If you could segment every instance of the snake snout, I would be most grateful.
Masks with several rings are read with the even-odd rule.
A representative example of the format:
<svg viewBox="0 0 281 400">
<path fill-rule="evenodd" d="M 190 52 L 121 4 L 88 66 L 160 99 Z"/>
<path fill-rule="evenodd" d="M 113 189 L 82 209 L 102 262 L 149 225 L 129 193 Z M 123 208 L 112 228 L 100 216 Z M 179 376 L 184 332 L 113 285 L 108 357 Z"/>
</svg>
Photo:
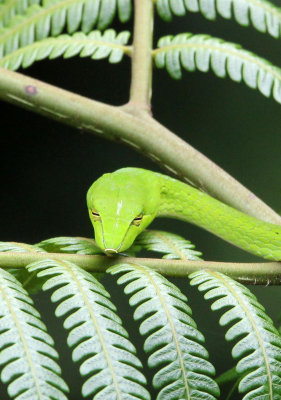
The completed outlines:
<svg viewBox="0 0 281 400">
<path fill-rule="evenodd" d="M 106 255 L 110 255 L 117 254 L 118 252 L 116 249 L 112 248 L 108 248 L 104 250 L 104 251 Z"/>
</svg>

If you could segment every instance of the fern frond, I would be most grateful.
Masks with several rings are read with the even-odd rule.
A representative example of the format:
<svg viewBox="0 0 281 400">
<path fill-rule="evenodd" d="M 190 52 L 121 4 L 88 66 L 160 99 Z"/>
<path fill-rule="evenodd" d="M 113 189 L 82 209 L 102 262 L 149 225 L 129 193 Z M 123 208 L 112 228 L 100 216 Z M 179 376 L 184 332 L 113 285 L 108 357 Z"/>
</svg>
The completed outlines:
<svg viewBox="0 0 281 400">
<path fill-rule="evenodd" d="M 73 348 L 72 356 L 74 361 L 81 361 L 80 374 L 88 377 L 82 388 L 83 396 L 91 395 L 93 399 L 112 400 L 110 399 L 146 400 L 151 397 L 143 386 L 146 382 L 144 376 L 138 369 L 142 365 L 135 353 L 135 348 L 128 339 L 127 331 L 122 327 L 120 318 L 115 314 L 116 308 L 109 299 L 109 294 L 99 282 L 91 275 L 74 264 L 64 261 L 45 260 L 28 265 L 29 271 L 36 271 L 39 277 L 50 277 L 43 286 L 43 290 L 56 288 L 50 299 L 54 302 L 60 302 L 55 311 L 57 316 L 68 315 L 64 322 L 64 327 L 70 331 L 67 341 L 68 345 Z"/>
<path fill-rule="evenodd" d="M 239 45 L 223 41 L 223 40 L 206 35 L 194 35 L 189 33 L 185 33 L 174 36 L 167 36 L 160 39 L 158 43 L 159 49 L 154 50 L 155 61 L 158 68 L 166 68 L 171 77 L 179 80 L 182 76 L 182 67 L 189 71 L 198 70 L 202 72 L 206 72 L 212 70 L 216 76 L 223 78 L 228 76 L 234 81 L 239 82 L 243 81 L 249 88 L 257 89 L 268 98 L 272 94 L 273 98 L 281 104 L 281 69 L 274 66 L 266 60 L 257 56 L 250 52 L 242 49 Z"/>
<path fill-rule="evenodd" d="M 33 302 L 17 280 L 10 274 L 0 268 L 0 363 L 3 367 L 1 374 L 1 381 L 8 384 L 8 392 L 10 396 L 16 400 L 22 400 L 26 399 L 31 400 L 45 400 L 49 399 L 66 400 L 64 392 L 68 392 L 68 387 L 60 376 L 61 371 L 56 361 L 58 355 L 53 346 L 54 342 L 46 331 L 46 327 L 40 319 L 40 315 L 33 306 Z"/>
<path fill-rule="evenodd" d="M 25 244 L 27 243 L 11 242 L 1 242 L 0 240 L 0 252 L 41 252 L 45 251 L 43 250 L 39 247 L 35 245 Z"/>
<path fill-rule="evenodd" d="M 220 273 L 211 271 L 200 271 L 190 275 L 191 281 L 191 285 L 198 285 L 199 291 L 206 292 L 204 298 L 214 300 L 211 308 L 214 310 L 227 309 L 220 319 L 220 325 L 224 326 L 232 324 L 225 335 L 227 341 L 237 340 L 232 351 L 232 356 L 239 361 L 236 368 L 237 372 L 242 376 L 239 386 L 239 392 L 245 394 L 242 400 L 275 400 L 280 399 L 281 393 L 281 338 L 277 330 L 275 329 L 271 320 L 267 315 L 262 305 L 258 303 L 257 299 L 247 288 L 224 275 Z"/>
<path fill-rule="evenodd" d="M 36 278 L 36 274 L 30 274 L 26 268 L 10 268 L 6 270 L 13 275 L 22 285 L 28 292 L 28 293 L 32 294 L 37 293 L 41 289 L 42 285 L 42 280 Z M 15 242 L 0 242 L 0 252 L 40 252 L 44 252 L 44 250 L 38 246 Z"/>
<path fill-rule="evenodd" d="M 92 239 L 81 237 L 57 237 L 45 240 L 37 244 L 37 246 L 43 249 L 48 252 L 65 253 L 72 253 L 89 255 L 100 254 L 104 254 L 101 249 L 97 247 L 96 242 Z"/>
<path fill-rule="evenodd" d="M 12 18 L 16 15 L 20 15 L 24 14 L 28 7 L 29 7 L 34 4 L 40 4 L 41 0 L 8 0 L 1 4 L 0 5 L 0 28 L 7 26 Z"/>
<path fill-rule="evenodd" d="M 17 16 L 11 20 L 9 26 L 0 30 L 0 55 L 2 57 L 22 47 L 24 47 L 40 40 L 45 39 L 49 36 L 58 36 L 65 27 L 68 33 L 72 35 L 81 25 L 81 30 L 85 33 L 89 32 L 95 25 L 99 29 L 104 29 L 110 24 L 118 9 L 120 19 L 124 21 L 130 17 L 130 8 L 131 0 L 45 0 L 44 6 L 34 5 L 28 8 L 24 16 Z"/>
<path fill-rule="evenodd" d="M 280 37 L 281 27 L 281 8 L 273 5 L 270 1 L 264 0 L 181 0 L 156 0 L 156 2 L 158 13 L 164 20 L 169 21 L 171 20 L 173 15 L 182 16 L 186 14 L 186 11 L 195 12 L 200 12 L 206 18 L 210 20 L 214 20 L 218 14 L 225 19 L 230 19 L 234 18 L 236 22 L 243 26 L 248 26 L 252 24 L 254 28 L 261 32 L 266 32 L 276 38 Z"/>
<path fill-rule="evenodd" d="M 98 31 L 94 31 L 87 35 L 81 32 L 75 34 L 71 36 L 67 35 L 61 35 L 55 38 L 49 38 L 21 48 L 3 57 L 0 61 L 0 66 L 12 70 L 16 70 L 21 67 L 26 68 L 33 64 L 35 62 L 46 58 L 53 59 L 62 56 L 65 58 L 69 58 L 78 55 L 81 57 L 90 57 L 93 59 L 101 59 L 108 58 L 110 63 L 117 63 L 121 61 L 125 51 L 129 52 L 128 48 L 124 45 L 129 39 L 129 32 L 122 32 L 118 34 L 112 30 L 107 30 L 102 34 Z"/>
<path fill-rule="evenodd" d="M 202 259 L 199 257 L 202 253 L 198 251 L 193 250 L 195 246 L 189 241 L 178 235 L 164 231 L 146 230 L 140 234 L 137 238 L 135 242 L 136 245 L 140 245 L 142 248 L 156 252 L 164 253 L 163 259 L 179 259 L 198 260 Z"/>
<path fill-rule="evenodd" d="M 153 379 L 153 386 L 160 390 L 156 400 L 173 399 L 213 400 L 220 393 L 217 385 L 211 377 L 215 373 L 214 366 L 207 360 L 208 354 L 203 345 L 204 337 L 197 329 L 194 321 L 191 316 L 191 310 L 186 303 L 187 299 L 175 286 L 159 274 L 142 265 L 133 265 L 124 264 L 112 267 L 108 270 L 111 274 L 124 273 L 118 280 L 119 284 L 127 284 L 124 290 L 126 294 L 132 295 L 129 302 L 131 306 L 137 306 L 134 315 L 134 320 L 142 320 L 140 327 L 140 333 L 147 336 L 144 345 L 144 350 L 150 354 L 148 361 L 149 367 L 158 369 Z"/>
</svg>

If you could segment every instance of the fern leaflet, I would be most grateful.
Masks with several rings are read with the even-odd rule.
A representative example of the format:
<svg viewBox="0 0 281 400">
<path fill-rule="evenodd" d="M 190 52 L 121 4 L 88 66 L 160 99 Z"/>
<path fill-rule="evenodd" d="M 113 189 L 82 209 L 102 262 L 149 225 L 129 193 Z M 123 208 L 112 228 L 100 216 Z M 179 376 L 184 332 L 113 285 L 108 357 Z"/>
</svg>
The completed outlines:
<svg viewBox="0 0 281 400">
<path fill-rule="evenodd" d="M 91 395 L 96 400 L 100 399 L 107 400 L 115 399 L 120 400 L 125 398 L 129 400 L 150 399 L 149 394 L 143 386 L 146 382 L 144 376 L 138 369 L 142 364 L 135 355 L 135 348 L 128 339 L 127 331 L 122 327 L 121 322 L 115 311 L 115 307 L 109 299 L 109 294 L 99 282 L 91 275 L 74 264 L 64 261 L 45 260 L 28 265 L 28 270 L 37 272 L 39 277 L 50 277 L 43 286 L 43 290 L 56 288 L 51 298 L 53 302 L 59 302 L 56 312 L 57 317 L 67 315 L 63 326 L 70 331 L 67 341 L 68 345 L 73 348 L 72 356 L 74 361 L 81 361 L 80 374 L 88 377 L 82 388 L 83 396 Z"/>
<path fill-rule="evenodd" d="M 116 13 L 118 7 L 119 13 L 119 17 L 124 21 L 130 17 L 130 0 L 45 0 L 43 7 L 35 4 L 28 8 L 25 15 L 18 15 L 10 21 L 9 26 L 0 30 L 0 55 L 2 57 L 20 48 L 31 44 L 40 40 L 45 39 L 49 36 L 57 36 L 66 28 L 69 34 L 74 33 L 81 25 L 81 30 L 85 33 L 89 32 L 95 25 L 99 29 L 104 29 L 110 24 Z"/>
<path fill-rule="evenodd" d="M 0 269 L 0 364 L 4 367 L 1 373 L 1 380 L 5 383 L 9 383 L 8 388 L 9 395 L 16 400 L 47 400 L 51 398 L 59 400 L 67 400 L 64 392 L 68 392 L 68 387 L 60 376 L 60 368 L 56 362 L 58 355 L 53 347 L 54 343 L 52 339 L 46 331 L 46 327 L 40 319 L 40 316 L 33 306 L 33 302 L 26 292 L 15 278 L 6 271 Z"/>
<path fill-rule="evenodd" d="M 186 14 L 186 10 L 192 12 L 201 12 L 204 17 L 210 20 L 214 20 L 217 14 L 226 19 L 234 18 L 241 26 L 248 26 L 252 24 L 254 28 L 261 32 L 267 32 L 272 36 L 276 38 L 280 37 L 281 27 L 281 8 L 273 5 L 270 1 L 264 0 L 156 0 L 156 2 L 158 13 L 164 20 L 169 21 L 171 20 L 173 15 L 182 16 Z"/>
<path fill-rule="evenodd" d="M 30 6 L 34 4 L 40 4 L 40 0 L 6 0 L 4 3 L 0 4 L 0 28 L 7 26 L 12 18 L 16 15 L 21 15 L 25 13 L 26 9 Z"/>
<path fill-rule="evenodd" d="M 175 36 L 167 36 L 160 39 L 158 43 L 159 49 L 154 50 L 155 61 L 158 68 L 166 68 L 172 78 L 179 79 L 182 77 L 182 67 L 189 71 L 193 71 L 197 69 L 202 72 L 206 72 L 211 69 L 217 76 L 223 78 L 227 75 L 234 81 L 239 82 L 243 80 L 248 87 L 258 90 L 268 98 L 272 93 L 273 98 L 281 104 L 281 69 L 274 66 L 269 62 L 248 51 L 242 49 L 239 45 L 227 42 L 220 39 L 211 37 L 208 35 L 194 35 L 186 33 Z"/>
<path fill-rule="evenodd" d="M 149 367 L 154 368 L 158 367 L 158 371 L 153 378 L 153 384 L 155 388 L 160 389 L 156 400 L 173 399 L 212 400 L 220 393 L 217 385 L 211 377 L 215 372 L 214 368 L 208 360 L 208 353 L 202 345 L 204 337 L 197 329 L 194 321 L 191 316 L 191 311 L 186 302 L 186 297 L 171 283 L 159 274 L 145 266 L 124 264 L 112 267 L 108 270 L 111 274 L 124 273 L 118 280 L 118 284 L 127 283 L 124 292 L 131 295 L 130 306 L 137 306 L 134 315 L 134 320 L 142 320 L 139 331 L 143 335 L 148 335 L 144 344 L 144 350 L 150 354 L 148 361 Z"/>
<path fill-rule="evenodd" d="M 86 238 L 80 237 L 57 237 L 49 239 L 40 242 L 37 246 L 43 249 L 48 252 L 67 253 L 85 254 L 89 255 L 98 254 L 104 254 L 100 248 L 98 248 L 94 240 Z"/>
<path fill-rule="evenodd" d="M 52 59 L 62 56 L 65 58 L 69 58 L 78 55 L 81 57 L 87 57 L 91 56 L 92 59 L 98 59 L 109 58 L 109 62 L 113 63 L 117 63 L 121 61 L 125 51 L 130 52 L 124 45 L 129 40 L 129 32 L 123 32 L 116 35 L 115 31 L 111 30 L 107 30 L 102 34 L 98 31 L 94 31 L 87 35 L 81 32 L 75 34 L 71 36 L 67 35 L 61 35 L 55 38 L 48 38 L 21 48 L 3 57 L 0 61 L 0 66 L 12 70 L 16 70 L 20 67 L 26 68 L 33 64 L 36 61 L 47 58 Z"/>
<path fill-rule="evenodd" d="M 163 259 L 181 259 L 196 260 L 200 260 L 201 252 L 193 250 L 195 246 L 189 241 L 185 239 L 178 235 L 172 233 L 161 231 L 150 230 L 146 230 L 140 234 L 137 238 L 135 242 L 136 245 L 140 245 L 141 247 L 155 252 L 164 253 Z"/>
<path fill-rule="evenodd" d="M 31 274 L 24 268 L 9 268 L 7 271 L 11 273 L 22 285 L 30 294 L 37 293 L 41 289 L 42 285 L 42 280 L 36 278 L 36 274 Z M 39 246 L 22 243 L 12 242 L 0 242 L 0 252 L 29 252 L 45 252 Z"/>
<path fill-rule="evenodd" d="M 225 336 L 227 341 L 237 340 L 232 351 L 232 356 L 239 361 L 236 368 L 237 372 L 242 376 L 239 386 L 239 391 L 245 394 L 242 400 L 276 400 L 280 399 L 281 393 L 281 338 L 278 332 L 274 327 L 272 322 L 265 312 L 263 306 L 259 304 L 256 298 L 247 288 L 228 277 L 220 273 L 211 271 L 200 271 L 190 275 L 191 281 L 191 285 L 199 285 L 199 290 L 206 293 L 204 298 L 215 300 L 212 305 L 212 310 L 218 310 L 228 307 L 220 319 L 220 325 L 224 326 L 231 324 Z"/>
<path fill-rule="evenodd" d="M 16 242 L 1 242 L 0 240 L 0 252 L 5 252 L 7 251 L 12 252 L 42 252 L 43 250 L 39 248 L 39 246 Z"/>
</svg>

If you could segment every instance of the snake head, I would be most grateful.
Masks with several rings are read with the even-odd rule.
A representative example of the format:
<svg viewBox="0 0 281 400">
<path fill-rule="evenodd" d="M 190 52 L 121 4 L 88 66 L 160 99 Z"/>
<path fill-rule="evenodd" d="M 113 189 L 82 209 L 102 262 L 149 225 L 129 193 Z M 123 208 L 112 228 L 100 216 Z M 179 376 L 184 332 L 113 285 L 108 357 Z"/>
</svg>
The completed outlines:
<svg viewBox="0 0 281 400">
<path fill-rule="evenodd" d="M 153 220 L 157 214 L 159 201 L 158 192 L 157 188 L 159 183 L 155 180 L 156 187 L 144 177 L 142 173 L 136 174 L 130 174 L 130 168 L 126 168 L 117 171 L 111 174 L 106 174 L 93 183 L 88 192 L 87 197 L 87 202 L 90 219 L 94 227 L 96 244 L 107 254 L 110 254 L 122 252 L 128 249 L 133 243 L 135 239 Z"/>
</svg>

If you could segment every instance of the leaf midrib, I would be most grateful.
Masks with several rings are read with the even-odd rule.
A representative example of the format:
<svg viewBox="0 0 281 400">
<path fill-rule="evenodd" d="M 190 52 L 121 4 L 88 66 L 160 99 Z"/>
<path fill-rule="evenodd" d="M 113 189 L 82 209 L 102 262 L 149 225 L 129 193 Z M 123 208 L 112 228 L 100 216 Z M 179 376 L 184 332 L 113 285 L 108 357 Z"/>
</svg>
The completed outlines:
<svg viewBox="0 0 281 400">
<path fill-rule="evenodd" d="M 3 64 L 7 60 L 23 53 L 30 51 L 30 50 L 50 45 L 54 45 L 55 46 L 60 44 L 62 46 L 65 44 L 74 45 L 76 41 L 78 45 L 82 43 L 84 48 L 87 44 L 94 44 L 99 47 L 105 46 L 109 47 L 113 50 L 117 49 L 121 50 L 125 54 L 130 54 L 130 46 L 126 46 L 120 45 L 116 43 L 85 38 L 85 39 L 74 38 L 70 35 L 69 38 L 61 38 L 61 40 L 59 36 L 55 38 L 49 38 L 38 41 L 26 46 L 19 48 L 13 52 L 9 53 L 0 59 L 0 64 Z M 68 49 L 67 49 L 61 54 L 63 55 Z M 51 53 L 53 49 L 49 52 Z"/>
<path fill-rule="evenodd" d="M 256 6 L 261 8 L 267 12 L 268 12 L 276 16 L 281 20 L 281 12 L 280 8 L 273 5 L 274 4 L 270 4 L 263 2 L 258 1 L 260 0 L 243 0 L 245 1 L 251 5 L 251 4 L 256 5 Z M 158 0 L 154 0 L 152 1 L 156 4 Z M 186 10 L 189 12 L 189 11 L 185 5 Z M 234 1 L 236 0 L 232 0 L 232 3 L 236 2 Z M 217 9 L 216 7 L 216 11 L 217 13 Z M 200 8 L 199 11 L 197 12 L 200 12 Z"/>
<path fill-rule="evenodd" d="M 85 3 L 86 0 L 65 0 L 63 1 L 58 3 L 47 8 L 43 8 L 42 6 L 37 6 L 41 8 L 41 11 L 33 15 L 28 17 L 18 24 L 13 27 L 6 26 L 8 27 L 4 28 L 7 31 L 1 35 L 0 33 L 0 43 L 3 43 L 7 37 L 14 35 L 15 33 L 19 31 L 24 27 L 32 24 L 32 22 L 36 23 L 36 20 L 42 18 L 40 17 L 45 17 L 49 14 L 53 14 L 56 10 L 62 8 L 62 9 L 73 3 L 81 3 L 79 2 Z M 26 16 L 24 15 L 20 15 L 24 18 Z"/>
<path fill-rule="evenodd" d="M 184 254 L 175 244 L 172 240 L 166 237 L 160 233 L 154 231 L 154 235 L 159 237 L 159 238 L 170 246 L 171 249 L 175 251 L 173 254 L 179 255 L 180 259 L 188 260 L 188 259 Z M 171 250 L 170 253 L 171 255 Z"/>
<path fill-rule="evenodd" d="M 133 267 L 134 269 L 138 269 L 143 273 L 145 274 L 148 279 L 152 284 L 158 296 L 162 306 L 165 311 L 168 320 L 172 331 L 172 333 L 176 347 L 177 353 L 179 357 L 180 365 L 181 370 L 184 381 L 185 388 L 187 396 L 187 400 L 191 400 L 191 397 L 189 385 L 187 380 L 186 371 L 184 363 L 183 358 L 178 339 L 178 336 L 175 327 L 164 298 L 161 293 L 157 285 L 152 277 L 145 268 L 142 268 L 142 266 L 134 263 Z"/>
<path fill-rule="evenodd" d="M 16 0 L 10 0 L 6 3 L 0 3 L 0 5 L 3 5 L 2 12 L 0 8 L 0 21 L 3 17 L 3 16 L 7 11 L 7 10 L 11 9 L 16 2 Z"/>
<path fill-rule="evenodd" d="M 17 316 L 17 313 L 15 313 L 11 303 L 10 303 L 9 299 L 1 285 L 0 286 L 0 291 L 7 305 L 15 324 L 22 343 L 24 348 L 25 353 L 27 357 L 28 363 L 30 367 L 31 373 L 33 377 L 38 395 L 40 400 L 41 400 L 45 399 L 41 391 L 39 380 L 36 373 L 36 369 L 34 367 L 31 354 L 30 354 L 28 345 L 27 344 L 24 333 L 23 333 L 21 325 Z M 5 278 L 0 277 L 1 280 Z"/>
<path fill-rule="evenodd" d="M 279 19 L 281 19 L 281 12 L 280 8 L 276 7 L 272 4 L 268 3 L 262 3 L 258 0 L 246 0 L 248 3 L 256 5 L 259 7 L 260 7 L 266 11 L 274 15 L 278 16 Z"/>
<path fill-rule="evenodd" d="M 270 400 L 274 400 L 273 399 L 272 376 L 270 368 L 270 366 L 262 338 L 260 336 L 259 331 L 256 324 L 249 311 L 243 300 L 228 282 L 220 275 L 212 271 L 208 270 L 208 273 L 212 276 L 221 281 L 223 284 L 236 299 L 238 303 L 242 308 L 249 320 L 252 326 L 255 333 L 261 349 L 262 351 L 268 379 L 270 395 Z"/>
<path fill-rule="evenodd" d="M 115 375 L 115 371 L 110 359 L 110 357 L 108 353 L 107 347 L 103 338 L 102 332 L 100 331 L 98 323 L 94 313 L 93 312 L 92 307 L 83 288 L 72 269 L 67 263 L 63 261 L 59 261 L 59 263 L 64 266 L 63 267 L 67 269 L 67 270 L 73 278 L 79 290 L 82 295 L 83 299 L 91 317 L 102 348 L 112 377 L 114 386 L 119 400 L 123 400 L 119 389 L 117 380 Z"/>
<path fill-rule="evenodd" d="M 245 60 L 258 66 L 262 69 L 273 75 L 276 79 L 281 80 L 281 69 L 279 72 L 277 68 L 273 66 L 265 64 L 268 62 L 265 60 L 257 60 L 256 57 L 245 54 L 246 50 L 242 49 L 239 52 L 239 49 L 235 50 L 226 49 L 225 47 L 221 47 L 217 45 L 216 46 L 199 43 L 192 43 L 183 43 L 173 44 L 155 49 L 152 51 L 152 55 L 155 56 L 162 52 L 166 52 L 174 50 L 179 50 L 179 52 L 181 48 L 204 48 L 209 50 L 212 52 L 217 51 L 231 55 Z M 231 43 L 224 42 L 226 45 Z M 214 37 L 209 39 L 215 39 Z"/>
</svg>

